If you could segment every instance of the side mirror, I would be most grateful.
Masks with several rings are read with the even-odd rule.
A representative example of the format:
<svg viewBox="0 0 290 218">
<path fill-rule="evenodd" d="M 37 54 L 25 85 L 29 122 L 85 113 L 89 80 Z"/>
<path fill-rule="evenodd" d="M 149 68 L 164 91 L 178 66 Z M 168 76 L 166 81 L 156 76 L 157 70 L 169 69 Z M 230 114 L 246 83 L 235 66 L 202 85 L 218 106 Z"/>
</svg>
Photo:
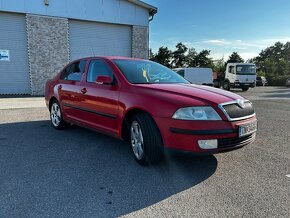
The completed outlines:
<svg viewBox="0 0 290 218">
<path fill-rule="evenodd" d="M 113 79 L 109 76 L 97 76 L 96 81 L 97 84 L 109 84 L 109 85 L 113 84 Z"/>
</svg>

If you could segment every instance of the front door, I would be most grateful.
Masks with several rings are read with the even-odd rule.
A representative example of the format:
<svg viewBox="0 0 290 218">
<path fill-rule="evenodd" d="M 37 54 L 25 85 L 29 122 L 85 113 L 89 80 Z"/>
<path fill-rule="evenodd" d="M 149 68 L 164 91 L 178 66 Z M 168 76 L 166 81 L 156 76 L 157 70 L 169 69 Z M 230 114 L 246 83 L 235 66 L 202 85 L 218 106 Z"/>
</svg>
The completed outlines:
<svg viewBox="0 0 290 218">
<path fill-rule="evenodd" d="M 226 71 L 226 77 L 230 82 L 231 84 L 235 82 L 236 78 L 235 67 L 233 66 L 229 66 L 228 71 L 227 73 Z"/>
</svg>

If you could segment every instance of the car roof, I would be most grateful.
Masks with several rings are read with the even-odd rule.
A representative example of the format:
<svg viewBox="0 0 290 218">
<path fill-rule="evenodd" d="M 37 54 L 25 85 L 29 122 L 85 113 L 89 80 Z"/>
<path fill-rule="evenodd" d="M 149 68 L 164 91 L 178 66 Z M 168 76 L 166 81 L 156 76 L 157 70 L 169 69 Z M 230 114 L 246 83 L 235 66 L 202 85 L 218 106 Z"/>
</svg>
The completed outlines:
<svg viewBox="0 0 290 218">
<path fill-rule="evenodd" d="M 99 59 L 114 60 L 147 60 L 145 59 L 135 58 L 120 56 L 93 56 L 89 57 L 86 57 L 78 59 L 71 61 L 72 62 L 80 60 L 89 60 L 98 58 Z"/>
</svg>

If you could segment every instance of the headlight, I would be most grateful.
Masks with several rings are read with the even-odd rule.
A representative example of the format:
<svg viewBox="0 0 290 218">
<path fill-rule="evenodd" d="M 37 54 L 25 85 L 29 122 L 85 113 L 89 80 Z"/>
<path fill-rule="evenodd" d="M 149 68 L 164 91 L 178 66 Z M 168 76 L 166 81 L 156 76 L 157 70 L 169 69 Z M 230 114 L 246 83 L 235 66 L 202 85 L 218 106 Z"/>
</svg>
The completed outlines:
<svg viewBox="0 0 290 218">
<path fill-rule="evenodd" d="M 173 119 L 186 120 L 221 120 L 221 118 L 217 113 L 212 107 L 204 106 L 206 107 L 191 107 L 181 108 L 176 111 L 172 117 Z"/>
</svg>

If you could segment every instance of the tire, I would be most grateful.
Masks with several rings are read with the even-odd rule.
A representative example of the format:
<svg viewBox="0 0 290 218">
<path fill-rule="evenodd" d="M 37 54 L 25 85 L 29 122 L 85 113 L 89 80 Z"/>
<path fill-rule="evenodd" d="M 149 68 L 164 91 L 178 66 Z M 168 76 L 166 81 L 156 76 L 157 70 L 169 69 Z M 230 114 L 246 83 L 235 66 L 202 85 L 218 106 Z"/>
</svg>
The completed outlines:
<svg viewBox="0 0 290 218">
<path fill-rule="evenodd" d="M 139 113 L 134 116 L 131 121 L 130 132 L 130 139 L 133 154 L 135 159 L 140 165 L 144 165 L 149 162 L 153 164 L 161 161 L 163 157 L 164 153 L 164 149 L 162 139 L 159 130 L 151 116 L 145 113 Z"/>
<path fill-rule="evenodd" d="M 50 117 L 51 123 L 54 128 L 60 130 L 58 129 L 63 129 L 67 127 L 69 125 L 63 119 L 63 117 L 61 109 L 59 104 L 58 101 L 54 100 L 55 101 L 52 101 L 50 108 Z"/>
<path fill-rule="evenodd" d="M 215 80 L 213 82 L 213 86 L 216 88 L 220 88 L 220 84 L 219 81 Z"/>
<path fill-rule="evenodd" d="M 248 91 L 249 88 L 242 88 L 242 91 L 245 91 L 243 92 Z"/>
<path fill-rule="evenodd" d="M 229 81 L 224 81 L 223 84 L 223 89 L 229 91 L 230 89 L 230 85 Z"/>
</svg>

